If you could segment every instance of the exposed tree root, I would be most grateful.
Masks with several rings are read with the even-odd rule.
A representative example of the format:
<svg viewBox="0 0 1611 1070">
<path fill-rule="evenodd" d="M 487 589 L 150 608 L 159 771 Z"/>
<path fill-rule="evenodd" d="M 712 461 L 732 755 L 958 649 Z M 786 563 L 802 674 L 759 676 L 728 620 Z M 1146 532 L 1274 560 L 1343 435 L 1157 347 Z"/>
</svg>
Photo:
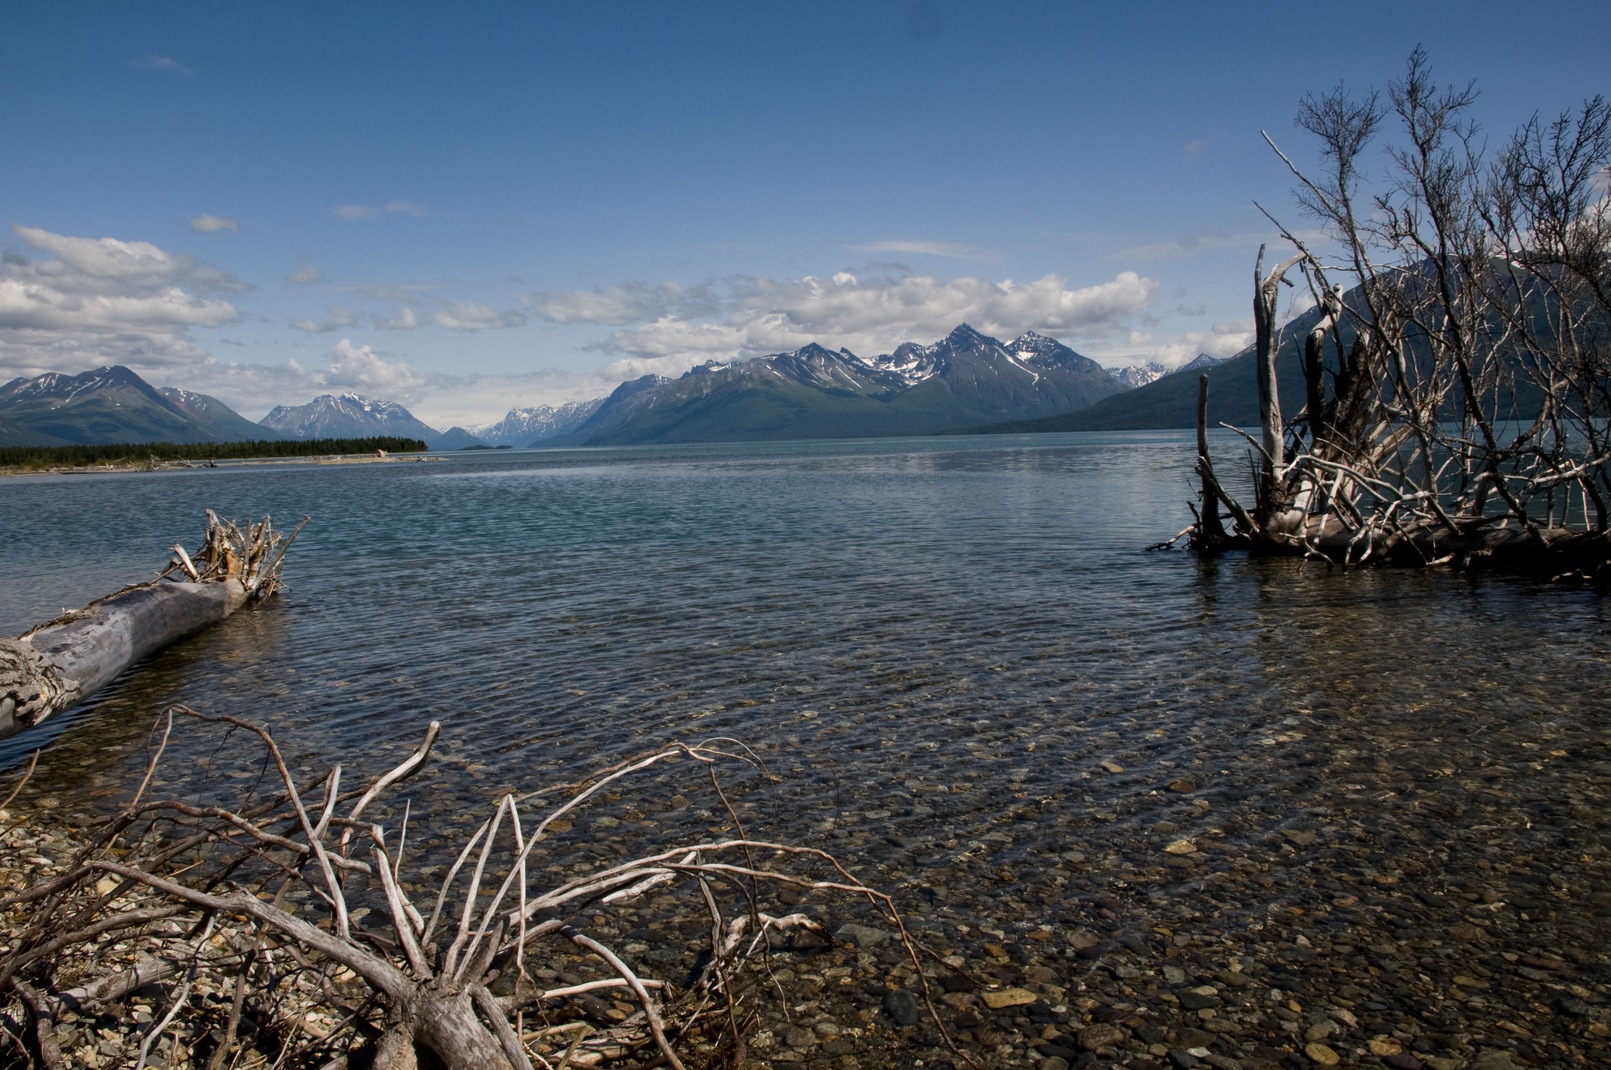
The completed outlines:
<svg viewBox="0 0 1611 1070">
<path fill-rule="evenodd" d="M 92 833 L 64 868 L 0 900 L 12 932 L 0 965 L 0 992 L 10 997 L 13 1046 L 35 1066 L 56 1066 L 52 1024 L 62 1013 L 85 1013 L 133 991 L 162 992 L 130 1065 L 184 1043 L 194 1066 L 383 1067 L 441 1066 L 453 1070 L 611 1066 L 740 1067 L 772 960 L 800 939 L 817 948 L 832 941 L 813 918 L 771 906 L 781 893 L 844 896 L 863 902 L 899 934 L 916 968 L 919 952 L 889 898 L 859 881 L 824 851 L 746 837 L 715 776 L 718 765 L 755 761 L 730 741 L 667 746 L 560 789 L 501 798 L 442 875 L 413 862 L 405 848 L 411 806 L 389 801 L 394 789 L 425 766 L 439 730 L 434 722 L 414 753 L 360 790 L 343 790 L 340 765 L 315 782 L 299 782 L 267 728 L 175 707 L 166 714 L 146 781 L 120 815 Z M 703 774 L 735 834 L 662 849 L 625 861 L 584 852 L 557 867 L 548 853 L 582 808 L 609 801 L 633 779 L 673 763 L 690 763 Z M 184 724 L 258 742 L 269 786 L 226 804 L 148 798 L 170 734 Z M 612 943 L 606 920 L 619 911 L 683 913 L 692 905 L 703 937 L 667 961 Z"/>
</svg>

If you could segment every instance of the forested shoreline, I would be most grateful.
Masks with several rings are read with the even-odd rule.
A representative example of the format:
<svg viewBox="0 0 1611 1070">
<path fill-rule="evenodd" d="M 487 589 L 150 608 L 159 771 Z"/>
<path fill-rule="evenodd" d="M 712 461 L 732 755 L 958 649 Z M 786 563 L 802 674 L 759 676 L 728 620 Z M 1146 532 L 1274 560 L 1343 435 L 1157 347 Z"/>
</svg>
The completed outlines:
<svg viewBox="0 0 1611 1070">
<path fill-rule="evenodd" d="M 35 469 L 147 463 L 151 460 L 203 462 L 221 460 L 273 459 L 368 453 L 382 450 L 388 453 L 424 452 L 428 448 L 422 440 L 388 436 L 366 438 L 261 440 L 223 443 L 180 443 L 165 442 L 120 444 L 0 447 L 0 467 Z"/>
</svg>

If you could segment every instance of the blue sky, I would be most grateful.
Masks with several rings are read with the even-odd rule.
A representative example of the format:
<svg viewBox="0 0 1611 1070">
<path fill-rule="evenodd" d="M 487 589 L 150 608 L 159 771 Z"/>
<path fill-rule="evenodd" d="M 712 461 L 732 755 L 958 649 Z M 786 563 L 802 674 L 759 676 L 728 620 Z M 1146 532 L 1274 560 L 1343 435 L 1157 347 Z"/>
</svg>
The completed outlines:
<svg viewBox="0 0 1611 1070">
<path fill-rule="evenodd" d="M 625 378 L 819 343 L 872 357 L 908 340 L 933 342 L 962 320 L 1005 339 L 1035 329 L 1111 366 L 1233 353 L 1250 339 L 1250 272 L 1260 242 L 1278 240 L 1253 201 L 1300 229 L 1288 174 L 1259 136 L 1266 129 L 1300 162 L 1313 156 L 1292 118 L 1305 91 L 1386 86 L 1419 43 L 1442 81 L 1479 83 L 1478 117 L 1496 146 L 1535 111 L 1548 116 L 1610 89 L 1611 3 L 1381 3 L 1276 5 L 899 2 L 821 3 L 86 3 L 13 0 L 0 7 L 0 379 L 123 362 L 153 382 L 213 393 L 255 420 L 273 406 L 344 390 L 402 402 L 433 427 L 493 422 L 511 407 L 599 397 Z"/>
</svg>

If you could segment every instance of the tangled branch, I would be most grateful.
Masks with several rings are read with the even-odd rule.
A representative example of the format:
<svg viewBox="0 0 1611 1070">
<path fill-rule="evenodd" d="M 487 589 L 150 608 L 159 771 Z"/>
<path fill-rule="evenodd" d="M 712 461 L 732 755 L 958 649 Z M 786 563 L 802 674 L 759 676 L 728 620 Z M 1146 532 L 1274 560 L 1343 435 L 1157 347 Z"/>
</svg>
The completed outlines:
<svg viewBox="0 0 1611 1070">
<path fill-rule="evenodd" d="M 13 999 L 12 1035 L 36 1066 L 60 1065 L 53 1022 L 166 980 L 167 1006 L 139 1040 L 138 1063 L 182 1030 L 203 1037 L 194 1066 L 240 1065 L 413 1067 L 423 1051 L 450 1070 L 596 1065 L 612 1061 L 678 1068 L 741 1064 L 770 956 L 832 943 L 819 921 L 772 905 L 815 893 L 863 901 L 899 934 L 921 980 L 918 948 L 888 896 L 866 885 L 824 850 L 747 837 L 716 776 L 718 767 L 757 762 L 730 741 L 668 745 L 565 787 L 502 797 L 437 881 L 406 847 L 412 804 L 391 802 L 391 793 L 426 766 L 440 729 L 434 722 L 409 757 L 357 789 L 342 789 L 342 766 L 301 783 L 267 727 L 175 706 L 165 714 L 145 780 L 124 810 L 91 836 L 62 870 L 0 900 L 0 910 L 23 920 L 0 961 L 0 989 Z M 556 871 L 546 856 L 581 808 L 617 793 L 650 771 L 680 763 L 705 771 L 736 835 L 703 839 L 603 865 L 570 858 Z M 147 797 L 171 736 L 181 722 L 200 723 L 258 745 L 265 776 L 242 800 L 221 804 Z M 614 946 L 603 920 L 628 904 L 641 911 L 685 910 L 689 891 L 706 935 L 680 954 L 642 961 L 642 950 Z M 222 1021 L 199 1026 L 193 991 L 206 979 Z M 682 974 L 663 971 L 668 959 L 684 964 Z"/>
</svg>

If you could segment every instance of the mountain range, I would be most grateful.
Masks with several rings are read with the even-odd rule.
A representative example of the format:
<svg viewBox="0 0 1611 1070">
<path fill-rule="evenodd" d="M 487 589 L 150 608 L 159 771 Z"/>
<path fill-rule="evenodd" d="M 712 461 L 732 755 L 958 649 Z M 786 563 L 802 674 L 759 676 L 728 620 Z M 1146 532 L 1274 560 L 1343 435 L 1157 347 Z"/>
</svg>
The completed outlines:
<svg viewBox="0 0 1611 1070">
<path fill-rule="evenodd" d="M 649 375 L 621 385 L 586 421 L 554 444 L 598 446 L 641 443 L 764 440 L 920 435 L 977 427 L 1007 418 L 1050 415 L 1080 408 L 1126 389 L 1097 363 L 1050 338 L 1029 332 L 1005 345 L 963 323 L 942 340 L 927 347 L 910 342 L 872 360 L 810 344 L 796 351 L 729 363 L 710 362 L 673 379 Z"/>
<path fill-rule="evenodd" d="M 418 420 L 400 404 L 386 401 L 372 401 L 355 394 L 346 393 L 341 395 L 321 395 L 301 407 L 276 406 L 262 419 L 262 424 L 288 438 L 353 438 L 391 435 L 430 442 L 441 437 L 441 433 Z"/>
<path fill-rule="evenodd" d="M 126 367 L 112 366 L 72 376 L 51 372 L 33 379 L 18 378 L 0 388 L 0 445 L 66 445 L 170 441 L 177 443 L 248 441 L 283 438 L 279 432 L 247 420 L 216 398 L 171 387 L 156 389 Z"/>
<path fill-rule="evenodd" d="M 872 360 L 812 343 L 796 351 L 732 362 L 709 362 L 675 378 L 648 376 L 624 383 L 606 398 L 560 406 L 513 409 L 495 424 L 437 432 L 400 405 L 349 394 L 324 394 L 301 406 L 276 406 L 259 424 L 248 421 L 216 398 L 171 387 L 155 389 L 127 368 L 113 366 L 73 376 L 53 373 L 0 386 L 0 446 L 172 441 L 178 443 L 295 438 L 348 438 L 384 435 L 420 439 L 436 450 L 473 446 L 561 446 L 920 435 L 1057 419 L 1153 391 L 1172 376 L 1156 365 L 1110 371 L 1048 336 L 1028 332 L 1005 344 L 964 324 L 931 346 L 909 342 Z M 1204 355 L 1185 367 L 1195 369 L 1222 363 Z"/>
</svg>

